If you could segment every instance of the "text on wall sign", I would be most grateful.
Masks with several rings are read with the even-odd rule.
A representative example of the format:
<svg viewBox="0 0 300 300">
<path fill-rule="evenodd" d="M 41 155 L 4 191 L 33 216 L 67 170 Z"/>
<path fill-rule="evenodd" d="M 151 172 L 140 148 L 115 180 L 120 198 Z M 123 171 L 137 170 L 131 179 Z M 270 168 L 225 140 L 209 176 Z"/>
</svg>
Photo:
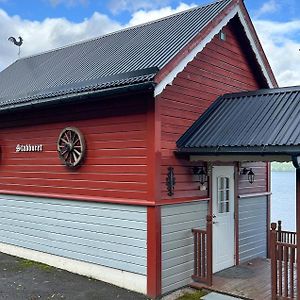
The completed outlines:
<svg viewBox="0 0 300 300">
<path fill-rule="evenodd" d="M 16 147 L 16 152 L 42 152 L 43 150 L 43 145 L 41 144 L 36 145 L 26 144 L 18 144 Z"/>
</svg>

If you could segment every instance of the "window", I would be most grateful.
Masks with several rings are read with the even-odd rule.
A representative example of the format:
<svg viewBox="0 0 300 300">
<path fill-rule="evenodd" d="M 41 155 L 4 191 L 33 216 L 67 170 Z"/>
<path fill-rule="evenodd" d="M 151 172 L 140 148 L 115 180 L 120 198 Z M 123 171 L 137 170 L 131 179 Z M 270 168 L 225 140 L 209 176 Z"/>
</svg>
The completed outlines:
<svg viewBox="0 0 300 300">
<path fill-rule="evenodd" d="M 218 212 L 221 213 L 226 213 L 230 211 L 230 200 L 229 202 L 230 197 L 229 178 L 227 177 L 218 177 L 217 183 L 218 199 Z"/>
<path fill-rule="evenodd" d="M 219 34 L 219 36 L 220 40 L 225 41 L 226 41 L 226 34 L 222 29 Z"/>
</svg>

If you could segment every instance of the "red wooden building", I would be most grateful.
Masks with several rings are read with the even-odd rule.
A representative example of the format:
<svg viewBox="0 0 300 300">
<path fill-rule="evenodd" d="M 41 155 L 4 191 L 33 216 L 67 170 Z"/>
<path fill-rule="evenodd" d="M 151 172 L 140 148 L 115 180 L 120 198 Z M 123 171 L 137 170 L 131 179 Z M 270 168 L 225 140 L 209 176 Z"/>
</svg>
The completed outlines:
<svg viewBox="0 0 300 300">
<path fill-rule="evenodd" d="M 141 292 L 154 297 L 189 284 L 194 271 L 194 249 L 193 228 L 205 228 L 207 214 L 214 214 L 218 220 L 213 228 L 214 235 L 212 243 L 213 273 L 256 257 L 266 257 L 268 248 L 269 206 L 270 185 L 269 180 L 269 167 L 266 162 L 238 164 L 232 157 L 226 162 L 206 157 L 192 161 L 184 154 L 177 153 L 176 142 L 221 94 L 277 87 L 276 81 L 263 51 L 243 2 L 238 0 L 221 0 L 208 5 L 194 8 L 175 15 L 63 48 L 20 59 L 0 73 L 0 105 L 1 121 L 0 128 L 1 154 L 0 177 L 0 251 L 37 260 Z M 249 167 L 255 175 L 255 181 L 250 183 L 248 179 Z"/>
</svg>

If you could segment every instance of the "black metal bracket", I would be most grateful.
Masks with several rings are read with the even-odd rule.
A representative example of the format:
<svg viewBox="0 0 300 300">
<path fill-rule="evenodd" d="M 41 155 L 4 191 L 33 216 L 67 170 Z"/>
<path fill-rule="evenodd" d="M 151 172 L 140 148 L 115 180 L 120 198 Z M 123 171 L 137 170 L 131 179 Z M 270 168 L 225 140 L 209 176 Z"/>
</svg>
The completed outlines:
<svg viewBox="0 0 300 300">
<path fill-rule="evenodd" d="M 174 194 L 174 188 L 176 183 L 176 179 L 174 173 L 174 168 L 172 167 L 168 167 L 168 171 L 166 179 L 166 183 L 168 194 L 168 196 L 173 196 Z"/>
</svg>

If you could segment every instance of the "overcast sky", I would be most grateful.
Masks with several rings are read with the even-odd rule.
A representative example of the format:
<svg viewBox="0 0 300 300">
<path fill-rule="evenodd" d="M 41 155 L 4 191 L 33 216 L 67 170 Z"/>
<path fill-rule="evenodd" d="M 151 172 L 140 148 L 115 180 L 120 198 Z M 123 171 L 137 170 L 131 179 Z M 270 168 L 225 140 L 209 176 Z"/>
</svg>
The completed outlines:
<svg viewBox="0 0 300 300">
<path fill-rule="evenodd" d="M 22 36 L 24 40 L 21 56 L 26 56 L 89 38 L 94 37 L 129 26 L 134 25 L 167 15 L 198 5 L 210 2 L 210 0 L 185 0 L 181 1 L 175 0 L 0 0 L 0 71 L 18 58 L 18 48 L 6 40 L 11 36 Z M 296 0 L 244 0 L 257 31 L 280 86 L 300 85 L 300 1 Z"/>
</svg>

